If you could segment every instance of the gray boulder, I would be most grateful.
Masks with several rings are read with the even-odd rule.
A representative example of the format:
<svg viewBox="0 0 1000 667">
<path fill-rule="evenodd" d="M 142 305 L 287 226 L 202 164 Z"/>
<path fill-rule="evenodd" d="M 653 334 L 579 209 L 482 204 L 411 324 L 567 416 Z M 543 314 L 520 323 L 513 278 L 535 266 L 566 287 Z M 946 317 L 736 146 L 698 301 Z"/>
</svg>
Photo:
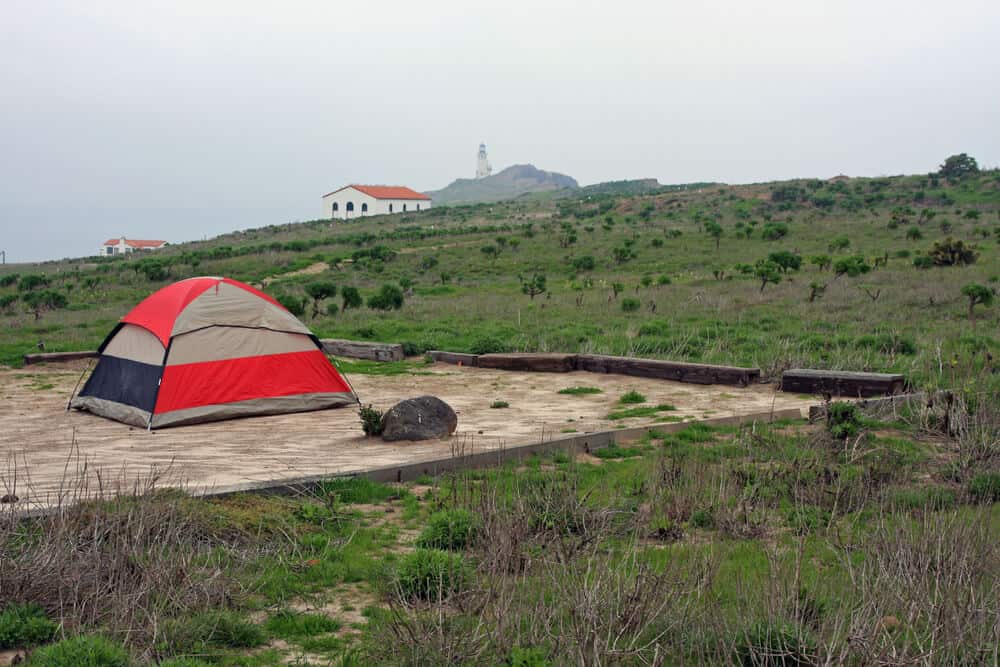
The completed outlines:
<svg viewBox="0 0 1000 667">
<path fill-rule="evenodd" d="M 383 418 L 383 427 L 382 438 L 386 441 L 439 439 L 450 436 L 456 430 L 458 420 L 455 411 L 445 402 L 435 396 L 422 396 L 401 401 L 386 412 Z"/>
</svg>

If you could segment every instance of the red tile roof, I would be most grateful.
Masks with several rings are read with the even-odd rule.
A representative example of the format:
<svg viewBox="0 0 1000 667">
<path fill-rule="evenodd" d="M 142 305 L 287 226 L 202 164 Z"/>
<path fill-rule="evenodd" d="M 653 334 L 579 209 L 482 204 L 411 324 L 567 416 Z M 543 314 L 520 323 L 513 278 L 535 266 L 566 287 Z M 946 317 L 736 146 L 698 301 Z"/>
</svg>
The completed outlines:
<svg viewBox="0 0 1000 667">
<path fill-rule="evenodd" d="M 347 188 L 353 188 L 363 193 L 378 199 L 422 200 L 432 200 L 429 196 L 415 191 L 407 187 L 401 186 L 366 185 L 353 184 L 329 193 L 323 197 L 325 197 Z"/>
<path fill-rule="evenodd" d="M 157 248 L 163 246 L 167 242 L 162 240 L 143 240 L 125 239 L 126 245 L 136 248 Z M 114 246 L 118 245 L 121 239 L 116 238 L 114 239 L 110 239 L 104 243 L 104 246 Z"/>
</svg>

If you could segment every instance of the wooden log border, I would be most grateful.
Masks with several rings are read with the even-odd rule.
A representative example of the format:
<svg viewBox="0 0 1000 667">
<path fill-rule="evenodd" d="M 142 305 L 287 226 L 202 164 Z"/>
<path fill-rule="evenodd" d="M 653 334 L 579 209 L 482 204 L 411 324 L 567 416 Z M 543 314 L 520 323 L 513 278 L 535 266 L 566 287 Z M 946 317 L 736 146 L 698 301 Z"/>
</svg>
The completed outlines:
<svg viewBox="0 0 1000 667">
<path fill-rule="evenodd" d="M 429 355 L 436 361 L 504 370 L 535 372 L 567 372 L 575 370 L 615 374 L 702 384 L 718 384 L 744 386 L 760 381 L 760 369 L 750 368 L 601 355 L 547 354 L 540 353 L 500 354 L 478 355 L 430 350 Z"/>
</svg>

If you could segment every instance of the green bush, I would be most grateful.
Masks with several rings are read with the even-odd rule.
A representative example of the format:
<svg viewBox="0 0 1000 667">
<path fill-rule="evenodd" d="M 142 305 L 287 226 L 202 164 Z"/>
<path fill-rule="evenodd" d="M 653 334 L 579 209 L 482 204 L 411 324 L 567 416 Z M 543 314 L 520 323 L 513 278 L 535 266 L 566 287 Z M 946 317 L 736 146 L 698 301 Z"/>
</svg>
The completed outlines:
<svg viewBox="0 0 1000 667">
<path fill-rule="evenodd" d="M 375 310 L 381 310 L 385 311 L 402 308 L 404 301 L 403 291 L 399 287 L 389 284 L 384 284 L 377 293 L 369 297 L 367 302 L 368 308 Z"/>
<path fill-rule="evenodd" d="M 642 394 L 634 390 L 630 390 L 621 396 L 619 400 L 620 404 L 638 404 L 646 402 L 646 397 Z"/>
<path fill-rule="evenodd" d="M 260 627 L 251 623 L 237 614 L 227 610 L 214 610 L 180 618 L 170 619 L 162 624 L 164 649 L 174 653 L 192 654 L 204 651 L 206 647 L 249 648 L 261 645 L 266 639 Z"/>
<path fill-rule="evenodd" d="M 287 309 L 292 314 L 297 317 L 301 317 L 305 312 L 306 298 L 299 298 L 293 295 L 282 294 L 276 297 L 277 302 Z"/>
<path fill-rule="evenodd" d="M 158 663 L 158 667 L 212 667 L 213 663 L 206 662 L 200 659 L 187 657 L 183 657 L 181 658 L 172 658 Z"/>
<path fill-rule="evenodd" d="M 346 286 L 341 289 L 342 305 L 342 309 L 345 311 L 352 308 L 359 308 L 363 303 L 363 301 L 359 291 L 356 287 Z"/>
<path fill-rule="evenodd" d="M 396 583 L 398 590 L 403 597 L 411 599 L 434 599 L 447 596 L 464 588 L 469 576 L 469 569 L 461 555 L 440 550 L 418 548 L 400 560 L 396 576 Z"/>
<path fill-rule="evenodd" d="M 762 228 L 761 233 L 762 239 L 770 241 L 777 240 L 782 238 L 788 234 L 788 228 L 787 224 L 779 222 L 768 222 Z"/>
<path fill-rule="evenodd" d="M 383 422 L 383 412 L 375 408 L 369 404 L 368 406 L 360 405 L 359 412 L 359 416 L 361 420 L 364 434 L 369 437 L 381 435 L 384 427 Z"/>
<path fill-rule="evenodd" d="M 477 337 L 468 348 L 470 352 L 477 355 L 506 352 L 508 348 L 507 344 L 497 337 L 489 335 Z"/>
<path fill-rule="evenodd" d="M 43 610 L 35 604 L 19 604 L 15 603 L 7 606 L 0 612 L 0 649 L 17 648 L 47 642 L 53 637 L 58 627 L 56 623 L 47 618 Z"/>
<path fill-rule="evenodd" d="M 426 526 L 418 538 L 416 543 L 418 547 L 429 549 L 454 550 L 462 550 L 471 544 L 476 534 L 478 522 L 476 515 L 467 510 L 458 508 L 435 513 L 431 515 Z"/>
<path fill-rule="evenodd" d="M 790 624 L 778 622 L 756 623 L 741 633 L 736 644 L 736 655 L 738 662 L 746 667 L 802 667 L 815 664 L 816 646 L 814 641 L 805 630 Z"/>
<path fill-rule="evenodd" d="M 1000 472 L 989 472 L 976 475 L 969 483 L 969 491 L 970 495 L 975 501 L 983 503 L 991 503 L 1000 501 Z"/>
<path fill-rule="evenodd" d="M 622 311 L 628 313 L 638 311 L 641 305 L 639 299 L 633 298 L 624 298 L 621 303 L 621 307 Z"/>
<path fill-rule="evenodd" d="M 526 648 L 516 647 L 511 650 L 510 657 L 502 664 L 509 667 L 549 667 L 551 664 L 546 656 L 546 652 L 539 648 Z"/>
<path fill-rule="evenodd" d="M 103 637 L 92 635 L 82 635 L 41 647 L 35 650 L 26 663 L 28 667 L 127 667 L 132 663 L 125 649 Z"/>
<path fill-rule="evenodd" d="M 510 406 L 509 402 L 501 400 L 496 400 L 490 404 L 490 408 L 494 409 L 498 409 L 507 408 Z"/>
<path fill-rule="evenodd" d="M 689 522 L 692 527 L 707 529 L 713 528 L 715 524 L 714 513 L 711 508 L 706 508 L 693 511 L 690 517 Z"/>
<path fill-rule="evenodd" d="M 828 405 L 827 425 L 830 434 L 837 439 L 843 439 L 854 437 L 860 432 L 861 426 L 860 412 L 855 404 L 844 402 L 833 402 Z"/>
</svg>

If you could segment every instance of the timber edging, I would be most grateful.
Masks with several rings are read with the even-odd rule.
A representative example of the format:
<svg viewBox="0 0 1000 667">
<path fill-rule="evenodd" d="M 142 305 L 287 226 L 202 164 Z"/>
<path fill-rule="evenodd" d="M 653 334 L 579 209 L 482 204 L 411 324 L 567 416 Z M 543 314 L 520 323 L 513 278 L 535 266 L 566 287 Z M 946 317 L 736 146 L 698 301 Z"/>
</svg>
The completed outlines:
<svg viewBox="0 0 1000 667">
<path fill-rule="evenodd" d="M 27 354 L 23 355 L 23 361 L 25 365 L 47 362 L 61 362 L 92 358 L 96 358 L 100 355 L 98 351 L 95 350 L 91 351 L 57 352 Z"/>
<path fill-rule="evenodd" d="M 301 495 L 319 491 L 323 483 L 334 479 L 351 478 L 364 478 L 383 483 L 399 483 L 413 481 L 423 476 L 437 476 L 450 472 L 496 466 L 511 461 L 517 461 L 534 455 L 563 451 L 573 455 L 602 449 L 620 442 L 640 438 L 651 432 L 668 433 L 677 432 L 695 423 L 711 425 L 733 425 L 803 418 L 803 411 L 797 407 L 766 412 L 669 423 L 650 424 L 631 428 L 561 436 L 536 442 L 402 464 L 369 469 L 317 475 L 281 480 L 273 480 L 210 488 L 192 494 L 201 497 L 222 497 L 243 493 L 254 493 L 280 495 Z"/>
<path fill-rule="evenodd" d="M 788 369 L 782 375 L 780 389 L 785 392 L 809 394 L 828 394 L 847 397 L 860 398 L 902 394 L 906 384 L 905 375 L 895 374 L 805 369 Z"/>
<path fill-rule="evenodd" d="M 607 373 L 701 384 L 718 384 L 744 386 L 760 381 L 760 369 L 739 367 L 591 354 L 527 353 L 492 354 L 477 355 L 434 350 L 428 353 L 434 361 L 503 370 L 534 372 L 568 372 L 577 370 L 599 373 Z"/>
</svg>

